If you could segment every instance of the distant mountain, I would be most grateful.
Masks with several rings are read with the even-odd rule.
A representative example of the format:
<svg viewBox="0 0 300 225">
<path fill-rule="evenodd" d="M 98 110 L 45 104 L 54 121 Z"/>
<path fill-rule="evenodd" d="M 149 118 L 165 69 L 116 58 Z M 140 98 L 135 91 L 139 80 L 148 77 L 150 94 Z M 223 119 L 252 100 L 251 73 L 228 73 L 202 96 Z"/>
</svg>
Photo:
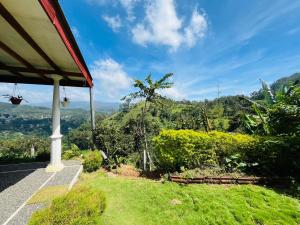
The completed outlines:
<svg viewBox="0 0 300 225">
<path fill-rule="evenodd" d="M 45 107 L 25 105 L 21 105 L 17 106 L 7 103 L 0 102 L 0 138 L 11 134 L 15 132 L 19 132 L 21 134 L 30 134 L 42 136 L 49 136 L 51 133 L 51 126 L 52 122 L 51 115 L 51 108 Z M 61 130 L 64 135 L 71 129 L 77 128 L 79 126 L 90 118 L 90 114 L 84 109 L 80 109 L 62 108 L 61 113 Z"/>
<path fill-rule="evenodd" d="M 278 92 L 280 90 L 285 86 L 288 86 L 293 84 L 296 80 L 300 80 L 300 73 L 296 73 L 290 76 L 284 77 L 277 80 L 270 85 L 270 87 L 274 93 Z M 257 100 L 261 100 L 265 98 L 264 96 L 264 92 L 262 89 L 262 88 L 257 91 L 252 92 L 251 95 L 252 99 Z"/>
<path fill-rule="evenodd" d="M 96 112 L 107 113 L 113 113 L 119 110 L 119 107 L 120 103 L 114 102 L 105 102 L 95 101 L 94 103 Z M 89 110 L 90 108 L 90 104 L 89 102 L 81 101 L 71 101 L 69 107 L 68 105 L 67 109 L 80 109 Z M 41 103 L 33 103 L 28 105 L 51 108 L 52 104 L 51 102 L 45 102 Z"/>
<path fill-rule="evenodd" d="M 288 85 L 289 85 L 293 84 L 296 80 L 300 80 L 300 73 L 296 73 L 292 75 L 287 77 L 282 77 L 284 78 L 279 79 L 272 84 L 271 86 L 272 90 L 276 91 L 280 90 L 283 86 Z"/>
</svg>

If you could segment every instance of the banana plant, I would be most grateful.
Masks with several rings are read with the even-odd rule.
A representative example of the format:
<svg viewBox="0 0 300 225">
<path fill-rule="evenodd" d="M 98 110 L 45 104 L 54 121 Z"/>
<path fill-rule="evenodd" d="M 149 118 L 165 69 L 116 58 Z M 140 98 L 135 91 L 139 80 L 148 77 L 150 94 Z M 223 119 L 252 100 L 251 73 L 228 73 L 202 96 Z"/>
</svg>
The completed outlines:
<svg viewBox="0 0 300 225">
<path fill-rule="evenodd" d="M 289 109 L 288 105 L 289 106 L 300 107 L 300 92 L 299 81 L 294 82 L 294 84 L 288 87 L 283 87 L 281 91 L 277 92 L 276 97 L 267 83 L 261 80 L 262 85 L 262 89 L 265 97 L 265 104 L 260 104 L 250 99 L 245 97 L 240 97 L 250 103 L 251 103 L 251 107 L 253 114 L 245 114 L 243 119 L 244 127 L 251 133 L 268 135 L 272 133 L 279 133 L 283 132 L 277 129 L 279 128 L 274 128 L 273 120 L 272 119 L 274 116 L 274 109 L 277 109 L 278 107 L 287 106 L 284 108 Z M 288 114 L 284 115 L 288 118 Z"/>
<path fill-rule="evenodd" d="M 270 87 L 266 82 L 261 79 L 260 78 L 261 85 L 262 83 L 262 88 L 266 102 L 270 105 L 272 105 L 276 103 L 276 100 L 274 95 Z"/>
</svg>

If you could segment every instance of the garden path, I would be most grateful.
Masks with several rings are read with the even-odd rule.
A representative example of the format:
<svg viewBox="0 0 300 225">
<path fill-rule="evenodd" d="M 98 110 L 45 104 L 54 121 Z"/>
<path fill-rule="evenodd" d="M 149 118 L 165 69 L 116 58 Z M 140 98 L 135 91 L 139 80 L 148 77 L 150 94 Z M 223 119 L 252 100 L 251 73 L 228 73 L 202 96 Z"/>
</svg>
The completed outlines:
<svg viewBox="0 0 300 225">
<path fill-rule="evenodd" d="M 82 170 L 82 164 L 78 161 L 73 160 L 63 161 L 65 166 L 62 171 L 54 173 L 48 173 L 44 170 L 48 163 L 44 162 L 27 163 L 4 165 L 0 165 L 0 225 L 26 225 L 32 213 L 39 209 L 44 207 L 44 204 L 40 203 L 34 204 L 27 204 L 29 200 L 35 193 L 43 188 L 61 185 L 67 185 L 69 189 L 73 186 Z"/>
</svg>

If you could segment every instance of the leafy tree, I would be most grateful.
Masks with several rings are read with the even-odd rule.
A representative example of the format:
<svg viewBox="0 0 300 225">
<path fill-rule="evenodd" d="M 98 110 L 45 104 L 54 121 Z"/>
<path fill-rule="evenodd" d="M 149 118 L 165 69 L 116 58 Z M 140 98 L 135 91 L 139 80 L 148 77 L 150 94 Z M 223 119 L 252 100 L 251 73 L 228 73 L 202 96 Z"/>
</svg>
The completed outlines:
<svg viewBox="0 0 300 225">
<path fill-rule="evenodd" d="M 117 125 L 113 123 L 111 124 L 106 124 L 100 123 L 96 125 L 95 135 L 95 139 L 96 145 L 99 150 L 104 151 L 105 155 L 108 157 L 110 165 L 111 164 L 113 163 L 117 165 L 119 164 L 119 157 L 126 157 L 132 150 L 133 149 L 132 144 L 132 137 L 129 135 L 124 133 Z"/>
<path fill-rule="evenodd" d="M 144 81 L 139 80 L 135 80 L 134 83 L 134 87 L 139 89 L 138 90 L 138 91 L 131 93 L 127 96 L 126 96 L 121 100 L 128 100 L 126 99 L 134 100 L 138 99 L 140 100 L 144 100 L 144 105 L 141 109 L 141 119 L 139 123 L 139 128 L 141 132 L 144 139 L 143 162 L 143 170 L 146 171 L 147 169 L 147 160 L 151 161 L 150 155 L 148 149 L 148 141 L 146 129 L 146 124 L 145 120 L 146 118 L 146 114 L 148 110 L 148 107 L 147 107 L 149 103 L 155 103 L 160 100 L 164 98 L 158 92 L 158 90 L 170 88 L 172 87 L 173 83 L 168 81 L 168 79 L 174 74 L 170 73 L 169 74 L 165 74 L 162 78 L 156 81 L 153 80 L 151 74 L 146 77 Z M 151 168 L 151 163 L 150 161 L 149 165 Z"/>
</svg>

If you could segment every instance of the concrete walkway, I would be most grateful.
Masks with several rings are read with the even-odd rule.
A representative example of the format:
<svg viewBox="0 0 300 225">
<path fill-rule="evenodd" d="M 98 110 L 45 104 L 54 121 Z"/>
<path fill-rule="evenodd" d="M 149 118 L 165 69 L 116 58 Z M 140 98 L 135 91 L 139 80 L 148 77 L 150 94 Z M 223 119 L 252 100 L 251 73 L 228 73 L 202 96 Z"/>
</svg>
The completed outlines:
<svg viewBox="0 0 300 225">
<path fill-rule="evenodd" d="M 26 225 L 33 212 L 43 207 L 43 204 L 34 204 L 26 205 L 27 201 L 39 190 L 45 187 L 60 185 L 66 185 L 70 188 L 73 186 L 82 170 L 82 166 L 79 161 L 70 160 L 66 161 L 63 161 L 65 167 L 62 171 L 54 173 L 46 173 L 45 170 L 47 163 L 29 163 L 5 165 L 0 165 L 0 225 Z"/>
</svg>

